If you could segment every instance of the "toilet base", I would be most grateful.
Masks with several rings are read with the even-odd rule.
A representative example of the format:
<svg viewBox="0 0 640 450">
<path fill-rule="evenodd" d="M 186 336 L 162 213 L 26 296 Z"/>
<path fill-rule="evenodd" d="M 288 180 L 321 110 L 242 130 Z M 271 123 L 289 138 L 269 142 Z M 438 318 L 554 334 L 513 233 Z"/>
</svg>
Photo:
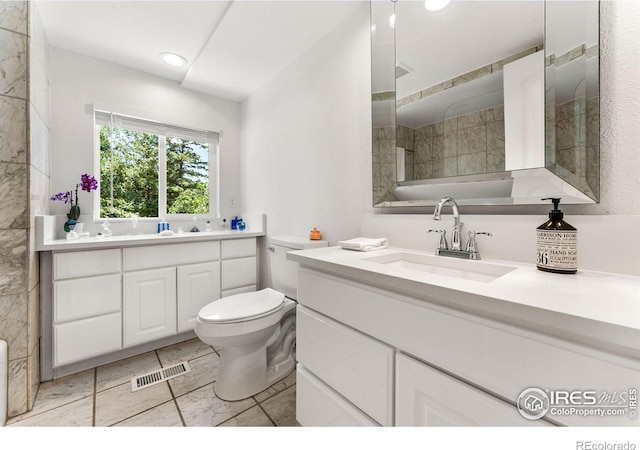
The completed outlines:
<svg viewBox="0 0 640 450">
<path fill-rule="evenodd" d="M 288 376 L 295 371 L 296 364 L 295 360 L 291 358 L 291 362 L 286 369 L 284 368 L 273 374 L 265 380 L 249 385 L 245 379 L 243 382 L 242 389 L 236 389 L 239 385 L 240 381 L 231 386 L 224 384 L 220 384 L 219 380 L 213 383 L 213 387 L 215 395 L 222 400 L 229 401 L 237 401 L 245 399 L 257 394 L 267 389 Z"/>
<path fill-rule="evenodd" d="M 295 370 L 296 362 L 293 354 L 295 346 L 295 309 L 292 310 L 274 330 L 265 347 L 264 340 L 253 344 L 237 346 L 225 346 L 220 349 L 221 361 L 217 379 L 214 383 L 214 391 L 217 397 L 223 400 L 234 401 L 245 399 L 261 392 L 289 375 Z"/>
</svg>

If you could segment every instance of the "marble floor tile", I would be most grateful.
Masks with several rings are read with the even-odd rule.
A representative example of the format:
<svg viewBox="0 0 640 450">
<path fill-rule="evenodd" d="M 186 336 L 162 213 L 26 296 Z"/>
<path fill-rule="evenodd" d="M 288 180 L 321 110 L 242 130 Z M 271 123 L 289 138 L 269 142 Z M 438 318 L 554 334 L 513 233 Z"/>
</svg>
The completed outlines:
<svg viewBox="0 0 640 450">
<path fill-rule="evenodd" d="M 119 427 L 183 427 L 183 424 L 175 402 L 172 400 L 118 423 L 112 426 Z"/>
<path fill-rule="evenodd" d="M 296 387 L 292 386 L 268 399 L 261 403 L 262 407 L 274 423 L 278 426 L 299 426 L 296 420 L 296 411 L 295 407 L 296 401 Z"/>
<path fill-rule="evenodd" d="M 171 387 L 174 396 L 178 397 L 215 381 L 217 376 L 220 360 L 219 356 L 212 352 L 211 353 L 189 361 L 190 372 L 172 379 L 168 381 Z"/>
<path fill-rule="evenodd" d="M 166 381 L 131 393 L 130 384 L 124 384 L 96 393 L 95 419 L 95 426 L 107 426 L 115 424 L 168 401 L 173 399 Z"/>
<path fill-rule="evenodd" d="M 9 422 L 8 426 L 25 427 L 79 427 L 91 427 L 93 418 L 93 397 L 89 397 L 63 405 L 60 407 L 37 414 L 32 414 L 21 416 Z"/>
<path fill-rule="evenodd" d="M 129 383 L 132 377 L 143 375 L 162 368 L 154 350 L 146 353 L 102 366 L 97 367 L 96 390 L 99 392 L 124 383 Z"/>
<path fill-rule="evenodd" d="M 90 369 L 85 371 L 70 375 L 54 380 L 42 383 L 39 388 L 36 397 L 32 411 L 26 415 L 31 415 L 56 408 L 66 404 L 71 403 L 86 397 L 92 397 L 94 393 L 94 369 Z"/>
<path fill-rule="evenodd" d="M 217 426 L 232 427 L 295 426 L 295 372 L 264 391 L 251 398 L 235 402 L 227 402 L 216 397 L 213 385 L 220 363 L 220 357 L 209 346 L 201 345 L 196 339 L 182 344 L 161 349 L 41 384 L 32 411 L 9 420 L 6 426 L 59 426 L 170 427 Z M 188 358 L 192 372 L 168 381 L 133 392 L 130 387 L 131 377 L 160 369 L 160 357 L 166 366 Z"/>
<path fill-rule="evenodd" d="M 198 426 L 216 426 L 256 405 L 255 401 L 251 398 L 234 402 L 229 402 L 222 400 L 215 396 L 212 383 L 175 399 L 184 419 L 187 427 Z"/>
<path fill-rule="evenodd" d="M 226 421 L 219 425 L 221 427 L 267 427 L 274 426 L 269 418 L 259 406 L 254 406 L 246 411 Z"/>
<path fill-rule="evenodd" d="M 291 386 L 295 385 L 296 381 L 296 373 L 295 369 L 292 373 L 282 380 L 276 383 L 267 389 L 253 396 L 256 401 L 260 403 L 278 393 L 286 389 Z"/>
<path fill-rule="evenodd" d="M 169 366 L 184 361 L 189 361 L 210 353 L 213 353 L 213 348 L 203 342 L 200 339 L 196 338 L 156 350 L 163 367 Z"/>
</svg>

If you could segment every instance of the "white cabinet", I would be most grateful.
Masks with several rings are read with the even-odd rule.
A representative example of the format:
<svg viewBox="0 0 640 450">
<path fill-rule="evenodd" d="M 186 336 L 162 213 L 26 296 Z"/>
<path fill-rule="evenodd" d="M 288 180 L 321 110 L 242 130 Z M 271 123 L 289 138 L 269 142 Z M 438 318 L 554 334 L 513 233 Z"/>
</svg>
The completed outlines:
<svg viewBox="0 0 640 450">
<path fill-rule="evenodd" d="M 178 286 L 177 332 L 182 332 L 194 329 L 199 311 L 203 307 L 209 303 L 220 298 L 220 262 L 210 262 L 185 266 L 180 266 L 177 268 Z"/>
<path fill-rule="evenodd" d="M 501 425 L 538 426 L 550 423 L 574 426 L 631 426 L 635 423 L 624 415 L 590 416 L 554 413 L 552 408 L 543 421 L 522 420 L 515 406 L 518 397 L 526 388 L 592 390 L 605 393 L 626 391 L 640 380 L 640 365 L 637 360 L 606 352 L 531 330 L 446 307 L 309 268 L 301 267 L 299 271 L 298 300 L 298 359 L 302 367 L 322 382 L 337 395 L 382 424 L 388 424 L 358 397 L 352 380 L 359 379 L 361 390 L 384 370 L 370 365 L 365 344 L 356 354 L 349 351 L 357 340 L 351 336 L 364 336 L 368 340 L 414 358 L 398 357 L 394 384 L 395 400 L 386 404 L 386 415 L 395 409 L 395 425 Z M 299 394 L 300 407 L 312 410 L 311 399 Z"/>
<path fill-rule="evenodd" d="M 543 421 L 530 421 L 521 416 L 514 406 L 475 388 L 470 385 L 403 354 L 398 354 L 396 368 L 396 426 L 426 426 L 431 427 L 454 426 L 545 426 L 550 424 Z"/>
<path fill-rule="evenodd" d="M 220 298 L 224 288 L 226 296 L 255 290 L 257 281 L 257 246 L 255 237 L 234 237 L 228 240 L 209 240 L 194 242 L 166 243 L 94 250 L 47 252 L 42 256 L 41 271 L 42 282 L 41 297 L 43 337 L 42 354 L 43 380 L 49 380 L 57 374 L 66 374 L 113 360 L 120 355 L 127 356 L 153 348 L 153 341 L 174 342 L 192 337 L 198 312 L 207 304 Z"/>
<path fill-rule="evenodd" d="M 128 273 L 124 273 L 124 346 L 129 346 L 156 339 L 176 333 L 176 306 L 176 268 L 167 268 Z"/>
<path fill-rule="evenodd" d="M 122 348 L 122 313 L 121 262 L 119 250 L 110 249 L 91 252 L 68 252 L 55 254 L 53 258 L 53 271 L 51 316 L 52 322 L 50 332 L 52 336 L 53 346 L 50 365 L 57 367 L 120 349 Z"/>
<path fill-rule="evenodd" d="M 221 253 L 221 296 L 225 297 L 239 293 L 252 291 L 256 291 L 257 281 L 257 246 L 255 238 L 226 240 L 222 242 Z"/>
</svg>

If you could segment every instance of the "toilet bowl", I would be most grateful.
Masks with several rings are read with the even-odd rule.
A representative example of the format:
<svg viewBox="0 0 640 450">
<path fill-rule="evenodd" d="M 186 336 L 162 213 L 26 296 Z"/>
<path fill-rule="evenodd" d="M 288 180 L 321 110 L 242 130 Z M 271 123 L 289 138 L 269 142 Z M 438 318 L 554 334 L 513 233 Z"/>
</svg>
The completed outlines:
<svg viewBox="0 0 640 450">
<path fill-rule="evenodd" d="M 270 240 L 271 264 L 274 289 L 268 288 L 255 292 L 242 293 L 214 301 L 203 307 L 199 312 L 195 328 L 196 335 L 205 343 L 219 349 L 221 360 L 214 387 L 216 397 L 230 401 L 245 399 L 262 391 L 291 374 L 295 369 L 295 337 L 297 285 L 297 264 L 286 259 L 286 251 L 318 247 L 327 247 L 327 241 L 316 241 L 295 237 L 275 237 Z"/>
<path fill-rule="evenodd" d="M 214 386 L 216 396 L 224 400 L 240 400 L 256 394 L 289 375 L 295 369 L 295 360 L 292 353 L 295 342 L 295 301 L 288 299 L 283 294 L 269 288 L 259 291 L 235 295 L 210 303 L 200 310 L 195 327 L 196 334 L 203 342 L 220 349 L 221 362 Z"/>
</svg>

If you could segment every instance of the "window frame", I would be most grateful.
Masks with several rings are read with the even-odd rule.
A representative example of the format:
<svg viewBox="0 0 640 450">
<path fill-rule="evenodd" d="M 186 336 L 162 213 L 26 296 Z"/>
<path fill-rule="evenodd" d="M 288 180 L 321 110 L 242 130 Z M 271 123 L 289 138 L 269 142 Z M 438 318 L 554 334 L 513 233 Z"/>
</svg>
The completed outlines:
<svg viewBox="0 0 640 450">
<path fill-rule="evenodd" d="M 138 217 L 140 222 L 156 222 L 164 218 L 168 221 L 181 221 L 190 220 L 194 216 L 206 220 L 212 220 L 220 217 L 219 186 L 220 178 L 219 163 L 220 143 L 222 139 L 222 131 L 207 131 L 218 138 L 208 140 L 208 179 L 209 201 L 209 213 L 205 214 L 182 213 L 178 214 L 167 214 L 167 164 L 166 142 L 167 134 L 158 134 L 158 217 Z M 94 158 L 94 171 L 96 179 L 101 183 L 100 162 L 100 130 L 104 125 L 97 124 L 96 112 L 120 115 L 149 122 L 157 122 L 159 126 L 166 125 L 172 127 L 186 128 L 195 131 L 205 130 L 204 128 L 182 123 L 172 120 L 153 118 L 157 115 L 144 112 L 143 116 L 123 113 L 118 113 L 108 109 L 94 108 L 93 120 L 94 140 L 93 154 Z M 93 219 L 97 222 L 107 221 L 116 223 L 131 221 L 130 217 L 102 217 L 100 206 L 101 201 L 100 188 L 94 196 L 93 207 Z"/>
</svg>

